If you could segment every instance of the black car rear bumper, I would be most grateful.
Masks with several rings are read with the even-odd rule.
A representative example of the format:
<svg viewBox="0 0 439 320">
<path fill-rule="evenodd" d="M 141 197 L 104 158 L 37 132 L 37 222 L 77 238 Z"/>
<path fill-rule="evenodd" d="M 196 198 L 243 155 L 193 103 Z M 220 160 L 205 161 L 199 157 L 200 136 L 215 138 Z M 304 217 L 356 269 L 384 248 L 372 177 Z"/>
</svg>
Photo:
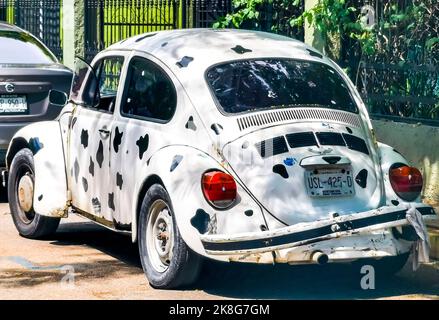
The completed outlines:
<svg viewBox="0 0 439 320">
<path fill-rule="evenodd" d="M 29 124 L 29 122 L 6 122 L 0 115 L 0 167 L 5 167 L 6 163 L 5 158 L 6 160 L 6 155 L 9 144 L 12 138 L 16 132 L 25 126 Z"/>
<path fill-rule="evenodd" d="M 8 178 L 8 173 L 5 168 L 0 168 L 0 187 L 7 188 Z"/>
<path fill-rule="evenodd" d="M 7 180 L 6 163 L 5 158 L 6 160 L 6 154 L 7 150 L 5 149 L 0 149 L 0 188 L 2 187 L 6 187 Z"/>
<path fill-rule="evenodd" d="M 6 160 L 6 154 L 7 150 L 5 149 L 0 149 L 0 172 L 2 167 L 3 168 L 6 167 L 6 163 L 5 158 Z"/>
</svg>

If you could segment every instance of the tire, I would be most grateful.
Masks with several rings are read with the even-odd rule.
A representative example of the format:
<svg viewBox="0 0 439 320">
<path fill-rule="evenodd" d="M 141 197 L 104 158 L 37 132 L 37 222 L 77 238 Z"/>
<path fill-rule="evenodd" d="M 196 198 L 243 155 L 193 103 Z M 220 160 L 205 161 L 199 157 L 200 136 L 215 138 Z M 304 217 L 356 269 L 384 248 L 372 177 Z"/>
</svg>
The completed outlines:
<svg viewBox="0 0 439 320">
<path fill-rule="evenodd" d="M 395 256 L 387 257 L 382 258 L 377 260 L 375 259 L 362 259 L 355 262 L 356 266 L 370 265 L 374 267 L 376 276 L 379 278 L 383 278 L 395 275 L 397 273 L 405 266 L 410 255 L 410 252 L 408 252 L 403 254 Z"/>
<path fill-rule="evenodd" d="M 198 277 L 201 265 L 201 257 L 189 249 L 180 234 L 176 221 L 169 196 L 165 189 L 160 184 L 154 184 L 147 192 L 143 200 L 139 216 L 138 229 L 138 239 L 139 253 L 143 269 L 149 282 L 152 287 L 162 289 L 168 289 L 191 285 Z"/>
<path fill-rule="evenodd" d="M 14 156 L 10 169 L 8 183 L 8 191 L 9 205 L 14 223 L 20 235 L 27 238 L 36 239 L 45 237 L 55 232 L 60 222 L 60 218 L 53 218 L 40 215 L 34 211 L 33 206 L 34 174 L 34 162 L 32 152 L 28 149 L 22 149 Z M 32 199 L 24 204 L 20 202 L 19 189 L 21 181 L 25 187 L 20 189 L 22 192 L 24 189 L 28 190 L 26 199 Z"/>
</svg>

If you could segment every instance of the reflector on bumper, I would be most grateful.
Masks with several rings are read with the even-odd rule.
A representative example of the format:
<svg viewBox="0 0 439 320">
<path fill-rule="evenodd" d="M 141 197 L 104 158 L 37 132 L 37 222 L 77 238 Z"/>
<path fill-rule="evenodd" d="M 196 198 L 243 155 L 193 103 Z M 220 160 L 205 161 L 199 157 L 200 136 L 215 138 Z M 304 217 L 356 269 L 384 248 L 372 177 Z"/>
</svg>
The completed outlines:
<svg viewBox="0 0 439 320">
<path fill-rule="evenodd" d="M 235 235 L 202 235 L 201 240 L 207 253 L 212 254 L 231 254 L 264 252 L 279 249 L 288 248 L 353 234 L 361 232 L 372 231 L 409 224 L 406 218 L 407 208 L 399 207 L 381 207 L 379 209 L 322 220 L 314 222 L 297 224 L 287 227 L 270 231 L 250 233 L 246 233 Z M 426 219 L 434 219 L 436 216 L 434 209 L 429 206 L 420 204 L 414 206 L 422 215 Z"/>
</svg>

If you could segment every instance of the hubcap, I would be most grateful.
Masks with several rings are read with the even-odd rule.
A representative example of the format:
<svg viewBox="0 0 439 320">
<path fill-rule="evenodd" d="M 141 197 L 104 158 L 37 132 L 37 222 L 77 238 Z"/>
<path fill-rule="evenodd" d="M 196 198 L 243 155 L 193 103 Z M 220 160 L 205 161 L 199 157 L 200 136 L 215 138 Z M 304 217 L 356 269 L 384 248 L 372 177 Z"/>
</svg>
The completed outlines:
<svg viewBox="0 0 439 320">
<path fill-rule="evenodd" d="M 33 206 L 33 200 L 34 190 L 33 181 L 30 175 L 26 174 L 20 178 L 18 188 L 18 197 L 20 208 L 26 213 L 30 212 L 32 210 Z"/>
<path fill-rule="evenodd" d="M 162 200 L 156 200 L 151 206 L 149 214 L 147 229 L 147 250 L 150 261 L 155 270 L 162 273 L 168 269 L 171 261 L 174 242 L 173 227 L 173 222 L 168 205 Z"/>
</svg>

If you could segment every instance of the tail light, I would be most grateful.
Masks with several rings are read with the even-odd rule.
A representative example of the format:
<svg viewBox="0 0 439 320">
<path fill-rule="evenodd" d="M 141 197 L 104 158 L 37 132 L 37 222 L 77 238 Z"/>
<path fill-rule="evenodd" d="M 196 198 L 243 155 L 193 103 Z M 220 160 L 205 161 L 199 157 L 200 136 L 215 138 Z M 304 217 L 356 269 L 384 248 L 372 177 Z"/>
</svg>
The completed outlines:
<svg viewBox="0 0 439 320">
<path fill-rule="evenodd" d="M 236 198 L 237 194 L 237 188 L 236 183 L 232 176 L 223 172 L 219 171 L 211 171 L 203 174 L 202 179 L 202 187 L 203 193 L 206 199 L 210 204 L 216 208 L 224 209 L 232 205 Z"/>
<path fill-rule="evenodd" d="M 423 184 L 423 180 L 421 172 L 416 168 L 404 165 L 393 165 L 390 169 L 389 176 L 392 187 L 397 195 L 404 200 L 408 201 L 412 201 L 416 199 L 420 194 L 422 190 Z"/>
</svg>

